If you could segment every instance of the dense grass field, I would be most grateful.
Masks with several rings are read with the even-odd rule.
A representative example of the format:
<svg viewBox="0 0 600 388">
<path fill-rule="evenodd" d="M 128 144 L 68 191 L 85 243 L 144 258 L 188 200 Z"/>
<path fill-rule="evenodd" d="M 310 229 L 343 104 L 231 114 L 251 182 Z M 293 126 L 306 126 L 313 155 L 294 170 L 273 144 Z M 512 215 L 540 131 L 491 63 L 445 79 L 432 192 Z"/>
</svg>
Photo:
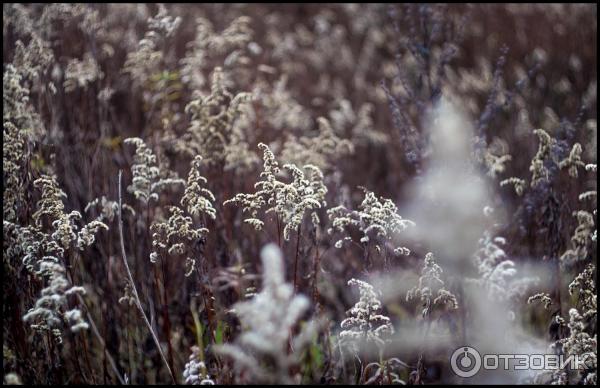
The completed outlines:
<svg viewBox="0 0 600 388">
<path fill-rule="evenodd" d="M 597 145 L 597 8 L 596 4 L 477 5 L 393 4 L 3 4 L 3 380 L 5 384 L 551 384 L 597 383 Z M 534 365 L 534 358 L 581 360 L 585 362 Z"/>
</svg>

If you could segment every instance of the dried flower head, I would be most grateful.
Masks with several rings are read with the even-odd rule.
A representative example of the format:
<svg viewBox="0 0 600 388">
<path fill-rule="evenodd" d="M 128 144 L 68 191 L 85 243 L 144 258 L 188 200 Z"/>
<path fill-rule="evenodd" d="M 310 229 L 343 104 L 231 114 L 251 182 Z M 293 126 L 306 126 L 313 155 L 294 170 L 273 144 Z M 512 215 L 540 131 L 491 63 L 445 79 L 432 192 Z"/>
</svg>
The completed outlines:
<svg viewBox="0 0 600 388">
<path fill-rule="evenodd" d="M 97 220 L 94 220 L 87 224 L 79 231 L 77 239 L 77 246 L 79 249 L 83 249 L 86 247 L 91 245 L 95 240 L 95 235 L 100 229 L 109 230 L 108 226 L 102 222 Z"/>
<path fill-rule="evenodd" d="M 347 313 L 348 318 L 341 322 L 342 331 L 339 336 L 341 343 L 349 347 L 354 350 L 355 354 L 359 353 L 363 346 L 367 346 L 371 344 L 375 345 L 381 352 L 394 333 L 394 328 L 389 317 L 382 315 L 382 306 L 378 294 L 373 287 L 367 282 L 355 279 L 351 279 L 348 283 L 349 286 L 354 286 L 358 287 L 360 294 L 360 299 Z"/>
<path fill-rule="evenodd" d="M 40 262 L 39 272 L 43 277 L 48 279 L 48 284 L 41 292 L 40 298 L 36 302 L 34 308 L 30 309 L 23 317 L 23 321 L 28 322 L 35 330 L 61 330 L 63 326 L 68 325 L 73 332 L 88 328 L 78 309 L 72 309 L 68 310 L 68 303 L 67 296 L 75 293 L 84 294 L 85 290 L 81 287 L 75 286 L 70 286 L 65 274 L 65 268 L 57 261 L 47 260 Z"/>
<path fill-rule="evenodd" d="M 594 277 L 595 267 L 593 264 L 588 264 L 584 270 L 569 284 L 569 293 L 573 296 L 576 292 L 579 298 L 579 302 L 584 312 L 584 317 L 596 315 L 597 309 L 597 296 L 595 284 L 595 275 Z"/>
<path fill-rule="evenodd" d="M 242 106 L 252 99 L 252 95 L 248 93 L 240 93 L 234 96 L 225 87 L 223 70 L 218 66 L 212 73 L 211 91 L 209 95 L 199 97 L 191 101 L 185 108 L 186 113 L 192 114 L 190 125 L 181 142 L 177 143 L 177 147 L 192 155 L 202 155 L 209 164 L 220 162 L 226 158 L 226 150 L 231 143 L 235 121 L 243 115 Z M 239 143 L 241 139 L 239 130 L 234 140 Z"/>
<path fill-rule="evenodd" d="M 309 300 L 302 295 L 295 295 L 292 285 L 285 282 L 285 274 L 281 252 L 277 246 L 270 244 L 263 248 L 261 255 L 263 266 L 263 283 L 261 292 L 253 296 L 250 300 L 236 303 L 233 310 L 240 320 L 242 331 L 233 344 L 221 345 L 216 349 L 218 353 L 226 355 L 232 358 L 237 372 L 244 372 L 254 383 L 274 383 L 287 384 L 298 382 L 295 376 L 290 376 L 290 367 L 297 364 L 301 352 L 313 335 L 314 325 L 306 325 L 295 337 L 290 338 L 290 334 L 309 307 Z M 291 341 L 293 351 L 288 351 L 288 341 Z"/>
<path fill-rule="evenodd" d="M 196 346 L 192 346 L 192 352 L 189 357 L 189 361 L 185 365 L 183 373 L 184 383 L 187 385 L 213 385 L 215 384 L 208 374 L 207 369 L 204 362 L 200 358 L 200 349 Z"/>
<path fill-rule="evenodd" d="M 325 196 L 327 189 L 323 182 L 323 175 L 318 167 L 311 165 L 305 165 L 303 170 L 291 164 L 287 164 L 282 167 L 289 172 L 292 178 L 292 182 L 286 183 L 280 180 L 277 176 L 281 171 L 275 157 L 267 145 L 260 142 L 259 146 L 263 151 L 263 171 L 260 175 L 263 179 L 255 184 L 257 191 L 251 194 L 240 193 L 233 198 L 224 202 L 224 204 L 234 203 L 242 206 L 243 211 L 250 214 L 250 218 L 243 220 L 260 230 L 265 223 L 259 219 L 258 211 L 264 210 L 264 214 L 274 212 L 284 225 L 283 233 L 285 240 L 289 239 L 291 231 L 298 230 L 303 221 L 305 214 L 310 214 L 313 225 L 318 225 L 319 219 L 316 210 L 326 205 Z"/>
<path fill-rule="evenodd" d="M 226 29 L 219 33 L 214 31 L 213 26 L 208 19 L 202 18 L 197 19 L 196 35 L 194 41 L 188 44 L 189 49 L 182 61 L 182 72 L 184 82 L 190 82 L 191 86 L 196 89 L 204 86 L 205 82 L 204 71 L 212 67 L 218 58 L 223 61 L 217 63 L 218 66 L 230 68 L 240 65 L 246 64 L 249 60 L 246 54 L 247 48 L 252 38 L 252 30 L 250 27 L 250 17 L 242 16 L 234 20 Z"/>
<path fill-rule="evenodd" d="M 119 211 L 118 202 L 109 200 L 104 196 L 100 197 L 102 198 L 97 198 L 87 204 L 84 210 L 85 213 L 89 212 L 92 208 L 96 207 L 100 207 L 100 212 L 96 219 L 97 221 L 101 221 L 105 220 L 109 222 L 112 222 Z M 135 216 L 135 210 L 130 206 L 126 204 L 123 204 L 123 209 L 128 211 Z"/>
<path fill-rule="evenodd" d="M 516 194 L 520 196 L 522 195 L 526 186 L 526 181 L 522 179 L 514 177 L 511 177 L 500 182 L 500 186 L 513 185 L 515 190 Z"/>
<path fill-rule="evenodd" d="M 359 206 L 358 210 L 350 210 L 342 205 L 328 209 L 327 214 L 332 223 L 332 227 L 327 231 L 332 234 L 336 231 L 344 233 L 348 233 L 346 229 L 350 226 L 358 228 L 362 235 L 360 242 L 364 244 L 368 244 L 375 237 L 377 247 L 380 248 L 381 243 L 385 248 L 385 242 L 394 239 L 401 232 L 410 226 L 415 226 L 414 222 L 402 218 L 397 212 L 397 208 L 392 200 L 381 197 L 378 199 L 374 193 L 363 188 L 365 196 L 362 202 Z M 406 254 L 410 253 L 407 247 L 399 247 L 394 249 L 395 253 Z M 340 249 L 343 243 L 348 240 L 346 238 L 336 241 L 335 246 Z"/>
<path fill-rule="evenodd" d="M 445 288 L 445 283 L 441 278 L 443 272 L 441 268 L 435 261 L 432 253 L 429 253 L 425 256 L 424 263 L 418 283 L 418 285 L 409 290 L 406 297 L 407 302 L 414 299 L 420 299 L 423 307 L 422 314 L 423 317 L 430 315 L 434 308 L 446 305 L 453 309 L 458 309 L 458 303 L 456 297 Z"/>
<path fill-rule="evenodd" d="M 582 148 L 579 143 L 575 143 L 573 146 L 569 156 L 562 160 L 559 164 L 559 169 L 567 168 L 570 176 L 574 178 L 578 178 L 578 172 L 577 167 L 585 167 L 585 163 L 581 160 Z"/>
<path fill-rule="evenodd" d="M 136 51 L 128 53 L 124 66 L 123 72 L 130 74 L 135 83 L 139 85 L 145 85 L 151 77 L 160 72 L 161 65 L 164 54 L 160 48 L 167 38 L 171 36 L 178 27 L 181 21 L 179 17 L 174 18 L 168 15 L 166 8 L 160 4 L 158 12 L 155 16 L 148 19 L 148 24 L 149 30 L 139 42 Z"/>
<path fill-rule="evenodd" d="M 206 178 L 200 174 L 200 169 L 202 161 L 202 156 L 196 156 L 193 161 L 188 177 L 187 183 L 184 194 L 181 201 L 181 205 L 186 207 L 186 208 L 191 215 L 199 215 L 205 213 L 212 219 L 216 219 L 216 211 L 211 203 L 215 201 L 215 198 L 211 191 L 203 187 L 207 182 Z"/>
<path fill-rule="evenodd" d="M 126 138 L 123 143 L 136 145 L 136 150 L 132 167 L 133 180 L 131 185 L 126 189 L 144 204 L 146 204 L 151 200 L 157 201 L 159 192 L 165 188 L 171 186 L 178 184 L 185 184 L 184 180 L 177 178 L 174 174 L 167 171 L 161 171 L 157 164 L 157 158 L 141 138 Z"/>
<path fill-rule="evenodd" d="M 570 240 L 570 248 L 563 253 L 560 259 L 563 265 L 571 265 L 576 262 L 587 259 L 590 251 L 590 247 L 596 237 L 595 220 L 593 214 L 584 210 L 574 211 L 572 215 L 576 216 L 578 224 Z"/>
<path fill-rule="evenodd" d="M 538 136 L 539 144 L 537 152 L 531 161 L 530 171 L 532 172 L 531 183 L 531 187 L 534 187 L 542 181 L 547 181 L 549 177 L 549 171 L 545 163 L 546 159 L 552 158 L 552 151 L 556 144 L 556 139 L 550 136 L 547 132 L 542 129 L 537 129 L 532 132 Z"/>
<path fill-rule="evenodd" d="M 4 188 L 3 193 L 3 216 L 5 220 L 16 221 L 18 209 L 24 201 L 24 194 L 22 188 L 23 182 L 22 177 L 24 169 L 23 164 L 24 157 L 27 152 L 25 138 L 23 132 L 10 122 L 5 120 L 3 130 L 3 165 L 4 177 L 3 184 Z M 5 103 L 5 110 L 7 109 Z"/>
<path fill-rule="evenodd" d="M 479 241 L 479 248 L 473 256 L 474 263 L 476 267 L 479 277 L 472 279 L 468 279 L 470 283 L 481 287 L 489 301 L 496 302 L 507 302 L 512 301 L 523 296 L 529 286 L 536 282 L 538 278 L 524 277 L 517 277 L 518 273 L 514 262 L 508 259 L 506 254 L 502 246 L 506 244 L 506 240 L 502 237 L 497 236 L 493 237 L 489 231 L 485 231 L 483 236 Z"/>
<path fill-rule="evenodd" d="M 545 310 L 549 310 L 551 305 L 553 304 L 552 298 L 546 293 L 538 293 L 529 297 L 527 303 L 530 304 L 537 302 L 543 303 Z"/>
<path fill-rule="evenodd" d="M 208 233 L 208 229 L 204 228 L 194 229 L 191 217 L 185 217 L 183 210 L 173 205 L 170 209 L 171 215 L 166 222 L 156 222 L 151 225 L 153 250 L 150 256 L 150 261 L 154 263 L 161 257 L 168 255 L 175 256 L 184 254 L 189 246 L 193 246 Z M 186 272 L 188 276 L 192 271 L 189 269 Z"/>
<path fill-rule="evenodd" d="M 86 89 L 89 84 L 104 77 L 104 75 L 95 59 L 94 59 L 90 53 L 85 53 L 82 61 L 75 59 L 70 60 L 65 71 L 65 76 L 64 87 L 66 92 L 71 92 L 77 88 L 82 88 Z"/>
<path fill-rule="evenodd" d="M 295 164 L 299 166 L 309 164 L 316 166 L 324 171 L 331 170 L 336 161 L 345 156 L 353 153 L 354 147 L 352 143 L 348 140 L 339 138 L 334 132 L 328 120 L 322 117 L 318 118 L 319 128 L 319 134 L 313 137 L 303 136 L 297 139 L 294 135 L 290 135 L 284 144 L 282 149 L 281 158 L 288 163 Z"/>
</svg>

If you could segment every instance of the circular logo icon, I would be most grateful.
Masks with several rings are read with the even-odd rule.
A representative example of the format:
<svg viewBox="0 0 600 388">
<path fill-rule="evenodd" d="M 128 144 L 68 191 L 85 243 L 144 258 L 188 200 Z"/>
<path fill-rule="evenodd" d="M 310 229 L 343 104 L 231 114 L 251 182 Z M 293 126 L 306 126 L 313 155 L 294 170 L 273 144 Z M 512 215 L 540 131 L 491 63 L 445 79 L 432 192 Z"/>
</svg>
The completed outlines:
<svg viewBox="0 0 600 388">
<path fill-rule="evenodd" d="M 481 356 L 478 351 L 471 347 L 465 346 L 467 347 L 461 347 L 455 350 L 451 357 L 451 367 L 453 372 L 460 377 L 467 378 L 474 376 L 480 370 L 482 363 Z"/>
</svg>

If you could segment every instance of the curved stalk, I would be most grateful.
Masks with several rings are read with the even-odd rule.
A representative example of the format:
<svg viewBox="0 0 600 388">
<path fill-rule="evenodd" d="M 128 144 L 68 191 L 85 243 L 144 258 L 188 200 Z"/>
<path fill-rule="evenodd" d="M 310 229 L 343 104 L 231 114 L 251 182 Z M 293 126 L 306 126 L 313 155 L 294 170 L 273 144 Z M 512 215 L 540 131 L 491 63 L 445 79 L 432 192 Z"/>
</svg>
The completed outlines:
<svg viewBox="0 0 600 388">
<path fill-rule="evenodd" d="M 174 376 L 161 347 L 158 339 L 152 328 L 152 327 L 143 309 L 128 263 L 126 256 L 123 233 L 122 204 L 122 191 L 121 187 L 122 175 L 122 171 L 119 170 L 118 188 L 119 206 L 119 210 L 118 214 L 120 243 L 123 261 L 125 266 L 129 282 L 130 282 L 135 304 L 140 312 L 145 323 L 158 349 L 160 355 L 172 379 L 173 383 L 177 384 Z"/>
</svg>

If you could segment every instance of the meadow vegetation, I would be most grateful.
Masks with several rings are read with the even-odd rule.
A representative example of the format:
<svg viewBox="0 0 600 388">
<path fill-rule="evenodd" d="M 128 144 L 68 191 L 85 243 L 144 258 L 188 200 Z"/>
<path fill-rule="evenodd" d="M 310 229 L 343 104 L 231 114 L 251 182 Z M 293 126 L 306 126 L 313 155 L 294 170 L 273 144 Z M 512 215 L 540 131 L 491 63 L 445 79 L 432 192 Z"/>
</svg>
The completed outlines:
<svg viewBox="0 0 600 388">
<path fill-rule="evenodd" d="M 428 4 L 3 4 L 3 382 L 7 384 L 259 384 L 597 383 L 597 145 L 597 6 L 593 4 L 448 5 Z M 449 367 L 453 350 L 469 345 L 484 353 L 585 355 L 589 361 L 581 369 L 483 371 L 471 379 L 458 378 Z"/>
</svg>

